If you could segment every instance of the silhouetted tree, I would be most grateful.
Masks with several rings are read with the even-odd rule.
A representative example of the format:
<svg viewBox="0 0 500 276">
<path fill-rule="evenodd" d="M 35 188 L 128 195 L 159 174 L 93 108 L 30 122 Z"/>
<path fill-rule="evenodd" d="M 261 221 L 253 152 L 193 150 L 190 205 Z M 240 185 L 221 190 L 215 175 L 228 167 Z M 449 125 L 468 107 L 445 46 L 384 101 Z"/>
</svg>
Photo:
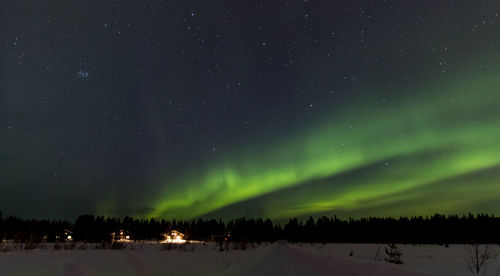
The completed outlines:
<svg viewBox="0 0 500 276">
<path fill-rule="evenodd" d="M 482 245 L 474 242 L 465 246 L 466 256 L 466 266 L 469 271 L 476 274 L 480 274 L 487 265 L 492 259 L 496 257 L 496 253 L 490 248 L 488 244 Z"/>
<path fill-rule="evenodd" d="M 397 264 L 401 264 L 403 263 L 401 259 L 402 254 L 399 250 L 395 243 L 390 243 L 385 249 L 386 254 L 387 256 L 384 260 L 391 263 Z"/>
<path fill-rule="evenodd" d="M 4 239 L 20 242 L 35 241 L 62 241 L 65 229 L 72 229 L 73 237 L 76 241 L 95 242 L 111 241 L 111 233 L 115 233 L 120 230 L 124 230 L 130 233 L 133 240 L 148 240 L 157 241 L 161 238 L 161 234 L 175 229 L 185 234 L 187 239 L 191 239 L 203 241 L 214 241 L 229 238 L 232 243 L 248 243 L 271 242 L 278 240 L 287 240 L 291 242 L 341 242 L 434 244 L 467 243 L 500 243 L 500 219 L 492 215 L 480 214 L 475 216 L 471 214 L 461 216 L 455 215 L 447 216 L 436 214 L 429 217 L 376 218 L 372 217 L 367 218 L 342 220 L 336 217 L 320 217 L 316 219 L 309 217 L 304 224 L 298 218 L 291 218 L 284 226 L 274 223 L 270 219 L 240 218 L 226 221 L 210 219 L 206 220 L 201 219 L 189 221 L 178 220 L 136 219 L 127 216 L 121 220 L 116 218 L 88 215 L 79 216 L 73 225 L 67 221 L 45 220 L 25 220 L 11 216 L 6 218 L 0 217 L 0 236 Z M 476 233 L 473 237 L 469 233 Z"/>
</svg>

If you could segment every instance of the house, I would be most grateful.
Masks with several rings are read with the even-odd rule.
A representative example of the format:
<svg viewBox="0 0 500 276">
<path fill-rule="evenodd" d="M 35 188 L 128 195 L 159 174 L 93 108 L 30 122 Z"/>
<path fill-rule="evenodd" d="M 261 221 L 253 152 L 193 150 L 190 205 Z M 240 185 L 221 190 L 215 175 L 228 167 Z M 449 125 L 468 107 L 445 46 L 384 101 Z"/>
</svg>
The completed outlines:
<svg viewBox="0 0 500 276">
<path fill-rule="evenodd" d="M 112 240 L 115 241 L 124 242 L 128 242 L 132 241 L 132 236 L 130 232 L 126 230 L 121 229 L 117 231 L 112 233 L 111 232 Z"/>
<path fill-rule="evenodd" d="M 63 237 L 65 241 L 72 241 L 73 239 L 73 233 L 72 231 L 68 229 L 64 229 L 64 233 Z"/>
<path fill-rule="evenodd" d="M 186 241 L 185 239 L 185 235 L 182 233 L 176 230 L 170 230 L 172 231 L 162 234 L 163 239 L 162 242 L 163 242 L 182 243 Z"/>
<path fill-rule="evenodd" d="M 67 241 L 73 241 L 73 233 L 71 230 L 67 229 L 63 229 L 62 231 L 58 232 L 59 233 L 55 235 L 55 240 L 60 242 Z M 49 236 L 44 236 L 44 240 L 45 239 Z"/>
</svg>

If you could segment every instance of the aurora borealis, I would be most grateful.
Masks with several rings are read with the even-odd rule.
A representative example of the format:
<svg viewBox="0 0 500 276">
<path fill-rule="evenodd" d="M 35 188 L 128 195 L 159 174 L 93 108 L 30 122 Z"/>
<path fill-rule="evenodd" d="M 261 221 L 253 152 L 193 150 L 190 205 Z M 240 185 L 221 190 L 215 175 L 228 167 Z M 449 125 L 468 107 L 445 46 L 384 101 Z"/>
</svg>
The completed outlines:
<svg viewBox="0 0 500 276">
<path fill-rule="evenodd" d="M 167 218 L 228 217 L 266 217 L 277 219 L 325 215 L 349 217 L 430 215 L 435 213 L 500 212 L 500 49 L 500 3 L 483 1 L 472 4 L 465 1 L 200 1 L 164 1 L 133 2 L 119 1 L 106 3 L 88 2 L 43 1 L 34 3 L 7 1 L 0 9 L 0 211 L 28 217 L 70 217 L 84 212 L 102 215 Z"/>
</svg>

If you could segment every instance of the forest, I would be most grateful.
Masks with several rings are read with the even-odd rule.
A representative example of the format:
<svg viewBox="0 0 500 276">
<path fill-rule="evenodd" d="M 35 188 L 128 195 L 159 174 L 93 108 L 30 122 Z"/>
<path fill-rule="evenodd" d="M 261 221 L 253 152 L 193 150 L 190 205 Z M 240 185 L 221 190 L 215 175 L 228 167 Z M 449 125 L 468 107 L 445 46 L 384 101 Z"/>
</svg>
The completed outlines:
<svg viewBox="0 0 500 276">
<path fill-rule="evenodd" d="M 0 240 L 16 242 L 49 242 L 64 241 L 64 232 L 71 232 L 71 241 L 94 242 L 112 241 L 113 233 L 126 230 L 132 241 L 161 241 L 164 233 L 173 230 L 183 233 L 188 240 L 207 241 L 247 242 L 252 243 L 271 242 L 282 240 L 293 242 L 322 243 L 393 243 L 416 244 L 437 244 L 446 245 L 452 243 L 493 243 L 500 244 L 500 218 L 488 214 L 448 215 L 435 214 L 431 216 L 421 217 L 379 218 L 373 217 L 357 219 L 340 219 L 335 216 L 304 219 L 293 218 L 284 223 L 274 222 L 270 219 L 254 218 L 240 218 L 226 221 L 211 219 L 180 220 L 136 219 L 131 217 L 117 218 L 89 215 L 81 215 L 72 223 L 68 221 L 26 219 L 10 216 L 3 218 L 0 212 Z"/>
</svg>

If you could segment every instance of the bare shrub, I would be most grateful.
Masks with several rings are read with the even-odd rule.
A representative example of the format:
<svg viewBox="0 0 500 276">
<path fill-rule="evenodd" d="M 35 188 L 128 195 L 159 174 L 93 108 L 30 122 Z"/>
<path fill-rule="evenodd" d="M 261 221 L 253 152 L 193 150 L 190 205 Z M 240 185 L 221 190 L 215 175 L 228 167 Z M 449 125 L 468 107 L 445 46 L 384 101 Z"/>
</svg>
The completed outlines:
<svg viewBox="0 0 500 276">
<path fill-rule="evenodd" d="M 126 248 L 126 244 L 121 242 L 112 242 L 109 248 L 109 249 L 118 250 L 122 250 Z"/>
<path fill-rule="evenodd" d="M 64 243 L 64 250 L 72 250 L 76 247 L 76 243 L 75 242 L 71 242 L 69 243 Z"/>
<path fill-rule="evenodd" d="M 183 243 L 171 243 L 169 242 L 165 243 L 161 243 L 160 247 L 160 251 L 167 251 L 176 250 L 184 252 L 188 252 L 189 251 L 194 252 L 194 244 L 188 241 L 187 241 Z"/>
<path fill-rule="evenodd" d="M 215 239 L 216 245 L 220 251 L 228 250 L 229 248 L 229 241 L 224 239 L 224 237 L 218 237 Z"/>
<path fill-rule="evenodd" d="M 33 240 L 28 240 L 30 241 L 25 242 L 23 248 L 23 249 L 27 251 L 32 250 L 38 248 L 39 244 L 38 242 Z"/>
<path fill-rule="evenodd" d="M 13 250 L 13 248 L 8 244 L 1 244 L 0 242 L 0 251 L 6 253 L 4 252 L 9 252 Z"/>
<path fill-rule="evenodd" d="M 248 242 L 243 240 L 244 241 L 235 242 L 231 243 L 233 244 L 232 248 L 234 249 L 232 250 L 246 250 L 248 247 Z"/>
<path fill-rule="evenodd" d="M 111 245 L 111 242 L 106 240 L 102 240 L 104 241 L 101 241 L 100 245 L 96 245 L 96 249 L 109 249 Z"/>
<path fill-rule="evenodd" d="M 53 249 L 56 250 L 61 250 L 63 247 L 60 242 L 55 242 L 53 246 Z"/>
<path fill-rule="evenodd" d="M 162 245 L 161 243 L 160 250 L 161 251 L 169 251 L 173 249 L 174 249 L 174 244 L 172 243 L 163 243 Z"/>
<path fill-rule="evenodd" d="M 85 243 L 80 243 L 82 244 L 78 245 L 77 249 L 80 250 L 86 250 L 88 248 L 87 243 L 83 242 Z"/>
<path fill-rule="evenodd" d="M 187 241 L 181 244 L 181 248 L 183 252 L 187 252 L 189 247 L 191 247 L 191 252 L 195 251 L 194 250 L 194 244 L 193 244 L 189 241 Z"/>
<path fill-rule="evenodd" d="M 476 274 L 480 274 L 484 270 L 485 270 L 488 264 L 492 259 L 496 258 L 496 252 L 489 247 L 489 245 L 480 245 L 477 243 L 472 243 L 465 246 L 466 256 L 465 255 L 466 266 L 468 270 L 472 273 Z"/>
<path fill-rule="evenodd" d="M 379 259 L 380 251 L 380 246 L 377 246 L 377 250 L 375 256 L 374 255 L 374 260 L 378 260 Z"/>
<path fill-rule="evenodd" d="M 384 258 L 385 261 L 396 264 L 403 264 L 403 262 L 401 260 L 402 253 L 400 252 L 395 243 L 390 243 L 385 249 L 386 254 L 386 258 Z"/>
</svg>

